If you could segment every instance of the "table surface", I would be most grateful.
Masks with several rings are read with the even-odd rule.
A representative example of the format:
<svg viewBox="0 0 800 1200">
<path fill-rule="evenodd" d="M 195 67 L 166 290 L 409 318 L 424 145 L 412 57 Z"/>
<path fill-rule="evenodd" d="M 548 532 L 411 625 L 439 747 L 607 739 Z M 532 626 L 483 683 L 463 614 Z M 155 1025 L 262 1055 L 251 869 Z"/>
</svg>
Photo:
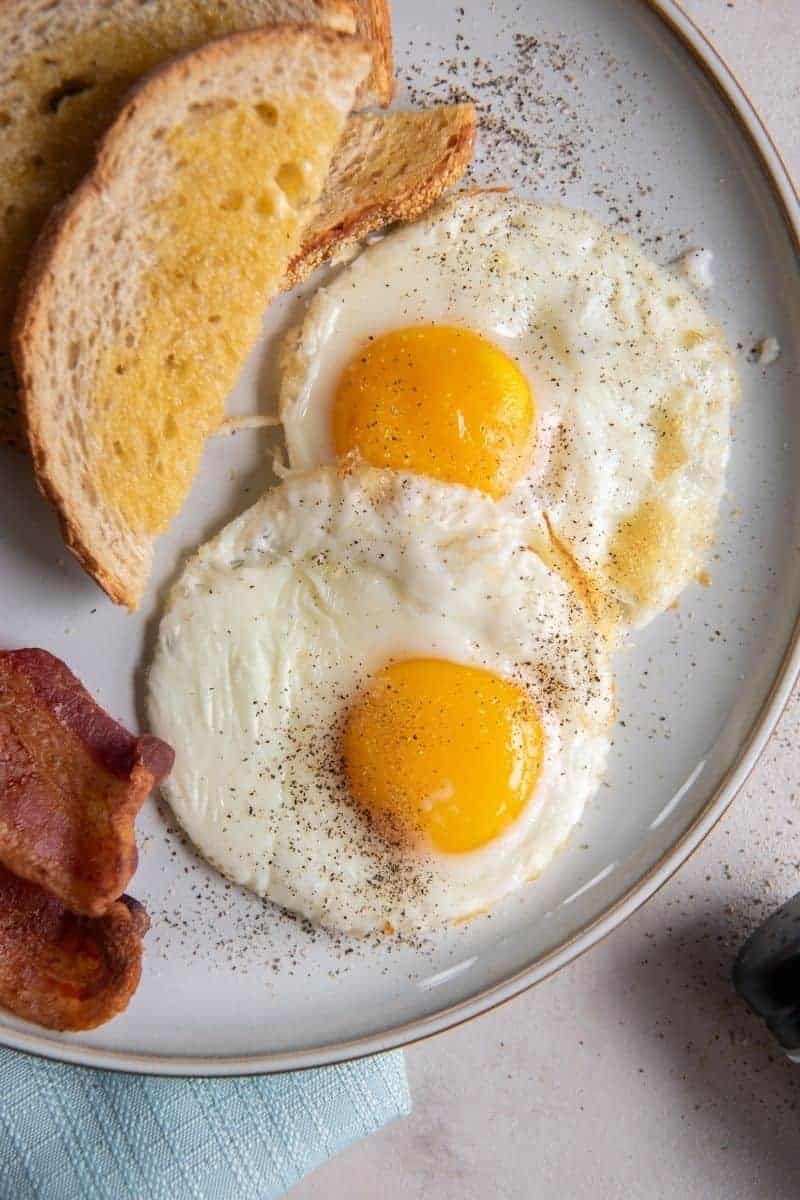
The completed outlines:
<svg viewBox="0 0 800 1200">
<path fill-rule="evenodd" d="M 795 1200 L 800 1192 L 800 1067 L 788 1064 L 759 1022 L 746 1011 L 729 984 L 732 959 L 745 936 L 769 911 L 800 888 L 800 697 L 797 693 L 753 776 L 718 827 L 677 877 L 609 938 L 544 984 L 500 1009 L 406 1052 L 414 1113 L 327 1164 L 292 1191 L 292 1200 L 514 1200 L 614 1200 L 618 1197 Z M 800 178 L 800 3 L 796 0 L 684 0 L 684 6 L 722 52 L 766 121 L 796 178 Z"/>
</svg>

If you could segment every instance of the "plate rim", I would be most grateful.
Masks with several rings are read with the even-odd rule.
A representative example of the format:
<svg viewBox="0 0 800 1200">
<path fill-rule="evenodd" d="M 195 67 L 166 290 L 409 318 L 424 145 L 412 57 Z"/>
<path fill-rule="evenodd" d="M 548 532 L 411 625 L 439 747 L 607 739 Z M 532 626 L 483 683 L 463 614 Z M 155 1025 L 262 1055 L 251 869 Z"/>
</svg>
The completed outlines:
<svg viewBox="0 0 800 1200">
<path fill-rule="evenodd" d="M 719 821 L 756 766 L 784 710 L 800 671 L 800 614 L 798 610 L 790 639 L 769 691 L 724 776 L 694 821 L 668 851 L 616 900 L 554 950 L 542 955 L 514 975 L 430 1016 L 422 1017 L 379 1033 L 298 1050 L 234 1056 L 138 1054 L 62 1042 L 46 1036 L 0 1026 L 0 1047 L 27 1052 L 36 1056 L 84 1067 L 158 1076 L 211 1078 L 268 1074 L 333 1065 L 414 1044 L 489 1012 L 538 984 L 601 941 L 659 890 L 695 851 Z M 656 15 L 703 72 L 745 135 L 756 160 L 775 197 L 797 258 L 800 259 L 800 195 L 787 165 L 744 88 L 719 51 L 676 0 L 638 0 L 647 9 Z"/>
</svg>

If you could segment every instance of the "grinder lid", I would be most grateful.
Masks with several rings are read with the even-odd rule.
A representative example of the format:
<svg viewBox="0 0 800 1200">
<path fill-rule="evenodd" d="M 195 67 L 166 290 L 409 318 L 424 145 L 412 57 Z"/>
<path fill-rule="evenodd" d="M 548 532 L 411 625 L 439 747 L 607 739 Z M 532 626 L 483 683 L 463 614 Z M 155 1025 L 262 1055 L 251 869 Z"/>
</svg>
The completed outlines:
<svg viewBox="0 0 800 1200">
<path fill-rule="evenodd" d="M 748 939 L 739 952 L 733 970 L 733 981 L 735 988 L 755 1013 L 761 1017 L 791 1057 L 800 1058 L 800 895 L 797 895 L 770 916 Z"/>
</svg>

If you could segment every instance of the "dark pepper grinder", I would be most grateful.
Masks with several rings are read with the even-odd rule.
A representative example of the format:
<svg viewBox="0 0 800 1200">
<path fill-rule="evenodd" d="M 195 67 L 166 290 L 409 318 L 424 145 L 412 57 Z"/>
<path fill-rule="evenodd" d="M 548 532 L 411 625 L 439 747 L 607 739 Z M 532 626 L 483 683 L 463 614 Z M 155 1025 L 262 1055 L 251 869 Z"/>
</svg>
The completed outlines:
<svg viewBox="0 0 800 1200">
<path fill-rule="evenodd" d="M 800 893 L 786 903 L 757 928 L 740 950 L 733 969 L 733 980 L 735 988 L 755 1013 L 763 1018 L 790 1058 L 800 1062 Z"/>
</svg>

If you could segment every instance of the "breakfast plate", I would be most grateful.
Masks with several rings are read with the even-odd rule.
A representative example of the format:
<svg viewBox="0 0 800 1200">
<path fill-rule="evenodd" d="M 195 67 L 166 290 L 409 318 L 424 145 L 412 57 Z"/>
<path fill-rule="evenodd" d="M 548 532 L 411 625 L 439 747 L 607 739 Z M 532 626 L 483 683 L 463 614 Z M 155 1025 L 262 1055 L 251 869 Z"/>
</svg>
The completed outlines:
<svg viewBox="0 0 800 1200">
<path fill-rule="evenodd" d="M 298 921 L 223 879 L 194 854 L 162 804 L 151 799 L 139 818 L 140 864 L 133 889 L 151 914 L 142 984 L 126 1013 L 91 1034 L 50 1034 L 0 1013 L 0 1042 L 67 1061 L 133 1071 L 180 1075 L 232 1075 L 320 1065 L 401 1045 L 476 1015 L 547 976 L 601 938 L 662 884 L 712 827 L 754 764 L 784 704 L 800 665 L 796 636 L 800 599 L 800 557 L 796 538 L 800 488 L 796 469 L 800 214 L 786 169 L 734 79 L 675 3 L 634 0 L 530 0 L 458 5 L 407 0 L 394 12 L 401 103 L 471 97 L 479 104 L 480 144 L 470 181 L 580 208 L 632 235 L 657 262 L 667 264 L 693 250 L 712 251 L 714 281 L 705 303 L 727 332 L 743 385 L 717 542 L 710 557 L 708 586 L 691 586 L 674 609 L 635 634 L 616 656 L 619 716 L 607 778 L 568 845 L 540 878 L 487 916 L 419 940 L 335 937 Z M 0 544 L 4 645 L 43 645 L 66 661 L 110 712 L 130 726 L 144 725 L 144 670 L 152 655 L 164 596 L 186 555 L 259 497 L 271 481 L 275 433 L 251 430 L 211 441 L 185 509 L 161 543 L 146 603 L 132 616 L 113 606 L 69 558 L 22 455 L 4 450 L 0 464 L 5 499 Z M 276 404 L 275 346 L 323 275 L 273 306 L 228 408 L 235 413 L 270 412 Z M 761 350 L 767 337 L 777 340 L 778 358 Z"/>
</svg>

